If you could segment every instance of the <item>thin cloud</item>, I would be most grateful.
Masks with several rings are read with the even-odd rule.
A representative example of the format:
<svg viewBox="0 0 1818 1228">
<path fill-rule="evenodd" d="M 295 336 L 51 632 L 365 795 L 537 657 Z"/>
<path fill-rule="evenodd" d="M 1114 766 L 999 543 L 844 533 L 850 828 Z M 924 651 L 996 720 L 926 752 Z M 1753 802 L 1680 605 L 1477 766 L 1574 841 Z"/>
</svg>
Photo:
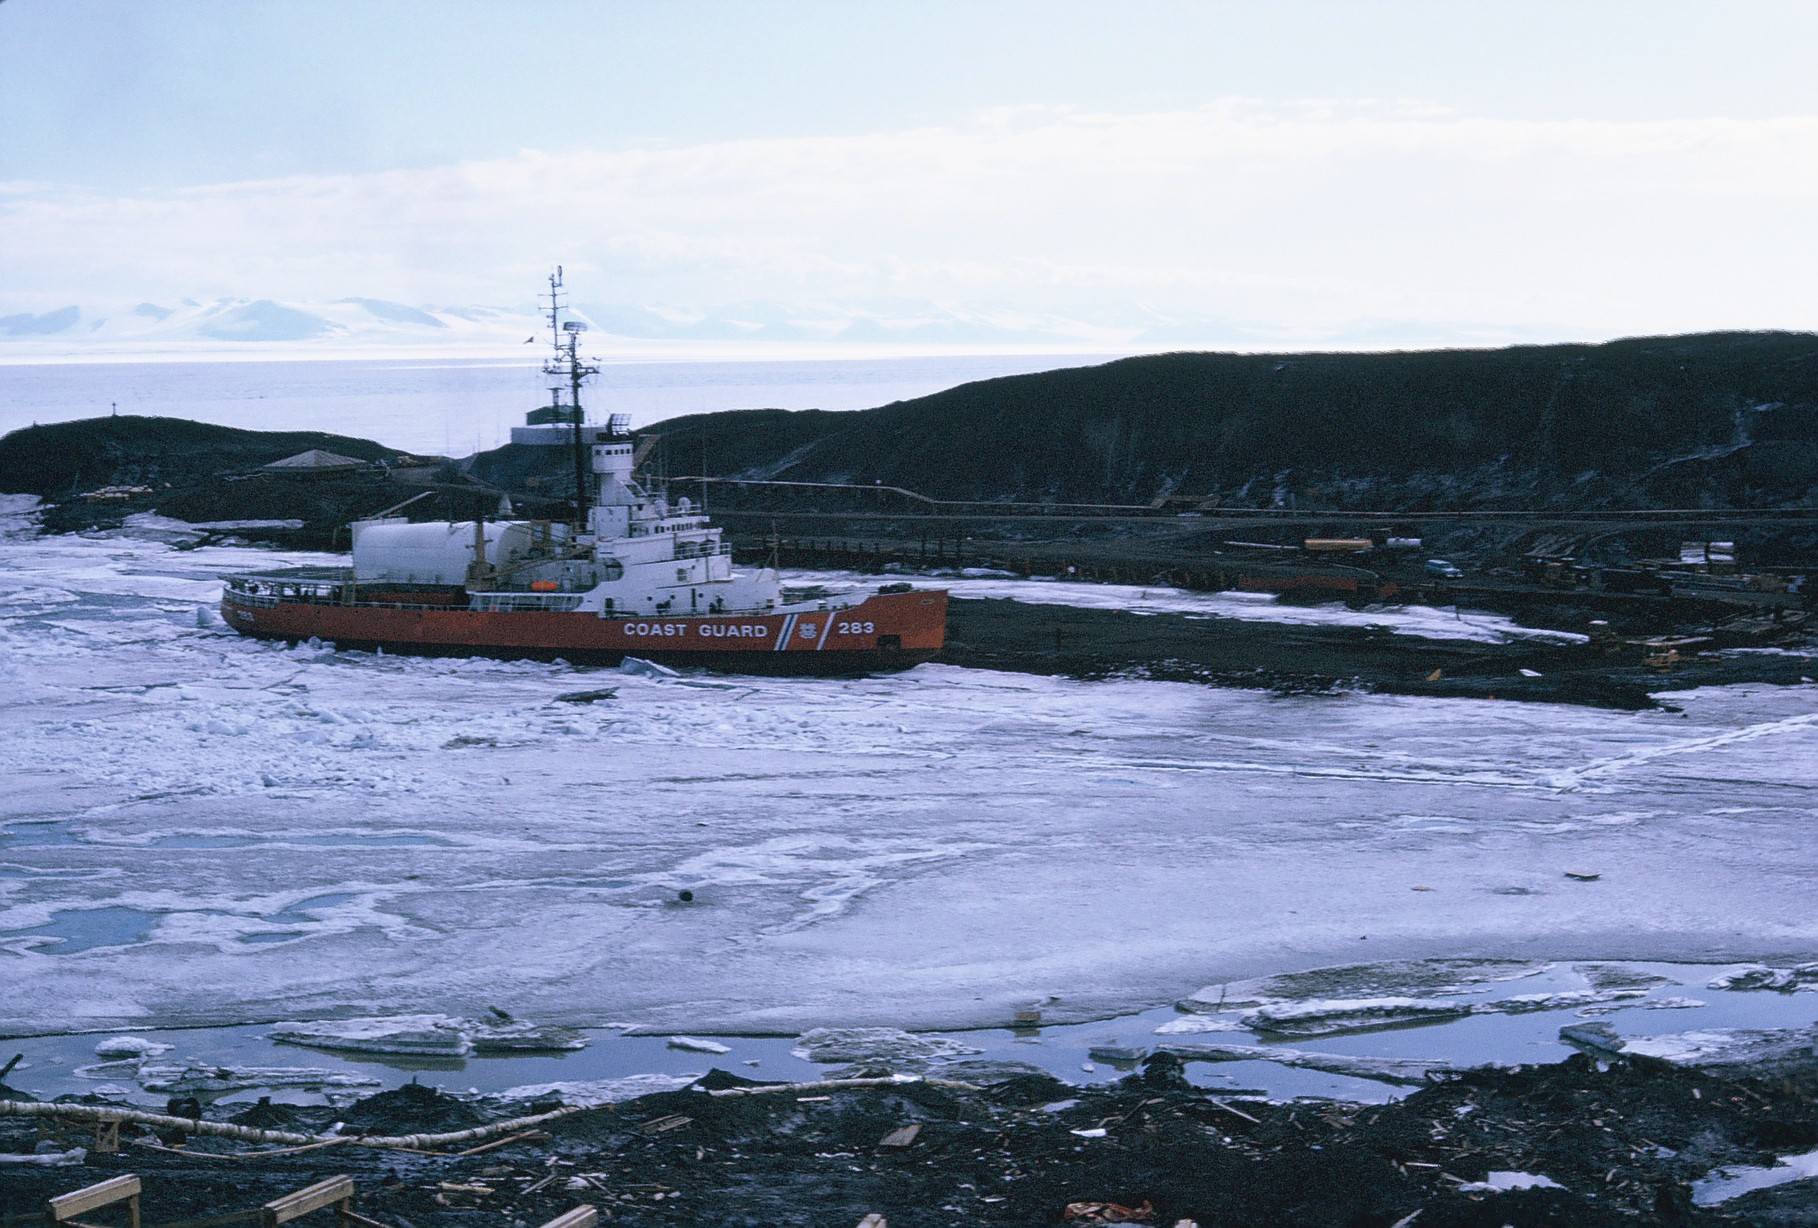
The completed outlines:
<svg viewBox="0 0 1818 1228">
<path fill-rule="evenodd" d="M 984 112 L 967 125 L 846 137 L 755 140 L 666 149 L 546 152 L 425 169 L 218 184 L 119 198 L 58 192 L 37 184 L 0 184 L 5 280 L 19 306 L 42 306 L 99 291 L 119 298 L 211 294 L 324 299 L 349 294 L 449 303 L 523 300 L 536 271 L 560 260 L 598 280 L 600 297 L 647 302 L 721 302 L 745 298 L 993 295 L 1034 311 L 1095 291 L 1295 328 L 1332 326 L 1360 317 L 1558 322 L 1631 331 L 1733 325 L 1818 326 L 1809 292 L 1818 259 L 1806 220 L 1818 191 L 1818 117 L 1630 122 L 1505 120 L 1459 115 L 1415 101 L 1312 100 L 1287 106 L 1230 98 L 1194 110 L 1122 115 L 1028 106 Z"/>
</svg>

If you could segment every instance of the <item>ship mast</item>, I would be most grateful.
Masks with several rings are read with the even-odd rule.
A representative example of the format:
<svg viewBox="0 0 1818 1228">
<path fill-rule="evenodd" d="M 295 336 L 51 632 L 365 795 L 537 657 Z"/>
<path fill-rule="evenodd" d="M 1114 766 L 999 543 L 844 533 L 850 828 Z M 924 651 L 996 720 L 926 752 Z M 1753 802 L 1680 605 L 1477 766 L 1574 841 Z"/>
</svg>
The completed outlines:
<svg viewBox="0 0 1818 1228">
<path fill-rule="evenodd" d="M 589 470 L 587 445 L 583 436 L 584 415 L 580 397 L 580 386 L 585 379 L 599 372 L 599 367 L 581 362 L 578 355 L 578 337 L 587 327 L 585 323 L 573 320 L 562 321 L 560 317 L 565 305 L 562 266 L 549 277 L 548 307 L 546 313 L 552 333 L 553 357 L 541 368 L 544 374 L 562 379 L 569 388 L 568 406 L 563 407 L 561 384 L 550 387 L 553 408 L 567 408 L 567 417 L 571 423 L 575 485 L 575 508 L 574 531 L 576 535 L 586 531 L 588 518 L 587 481 Z"/>
</svg>

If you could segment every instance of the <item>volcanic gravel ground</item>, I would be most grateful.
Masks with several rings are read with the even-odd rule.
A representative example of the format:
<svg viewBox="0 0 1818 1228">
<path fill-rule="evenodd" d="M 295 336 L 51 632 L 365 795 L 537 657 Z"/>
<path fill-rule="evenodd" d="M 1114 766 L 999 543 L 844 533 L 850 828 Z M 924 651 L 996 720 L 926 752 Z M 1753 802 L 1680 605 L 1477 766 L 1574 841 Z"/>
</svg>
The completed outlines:
<svg viewBox="0 0 1818 1228">
<path fill-rule="evenodd" d="M 1746 682 L 1796 685 L 1812 675 L 1818 648 L 1779 653 L 1730 653 L 1689 656 L 1660 671 L 1643 666 L 1639 649 L 1614 652 L 1579 644 L 1494 643 L 1431 639 L 1368 626 L 1311 626 L 1025 603 L 1006 599 L 951 601 L 946 645 L 938 661 L 961 666 L 1092 679 L 1123 677 L 1244 687 L 1293 694 L 1334 692 L 1346 689 L 1406 694 L 1572 703 L 1623 710 L 1647 709 L 1659 704 L 1652 693 Z"/>
<path fill-rule="evenodd" d="M 1725 1079 L 1634 1058 L 1603 1067 L 1583 1056 L 1554 1065 L 1464 1071 L 1386 1106 L 1214 1096 L 1186 1085 L 1176 1059 L 1162 1054 L 1114 1086 L 1082 1090 L 1033 1073 L 975 1092 L 925 1084 L 716 1097 L 699 1090 L 759 1086 L 716 1070 L 695 1087 L 569 1115 L 535 1136 L 459 1159 L 345 1147 L 256 1160 L 223 1158 L 244 1144 L 193 1138 L 174 1155 L 144 1133 L 79 1168 L 0 1168 L 0 1213 L 36 1211 L 44 1198 L 129 1170 L 144 1178 L 146 1224 L 239 1211 L 338 1172 L 355 1176 L 363 1214 L 400 1226 L 538 1224 L 583 1201 L 624 1225 L 767 1226 L 851 1225 L 875 1211 L 896 1227 L 1117 1222 L 1119 1211 L 1078 1205 L 1114 1203 L 1144 1223 L 1219 1226 L 1341 1225 L 1350 1228 L 1576 1225 L 1818 1224 L 1818 1191 L 1809 1180 L 1756 1192 L 1713 1209 L 1692 1206 L 1690 1183 L 1720 1165 L 1772 1163 L 1773 1155 L 1818 1144 L 1818 1067 L 1772 1078 Z M 371 1097 L 341 1112 L 259 1104 L 232 1119 L 264 1127 L 321 1130 L 338 1120 L 367 1133 L 457 1128 L 475 1119 L 471 1106 L 413 1084 Z M 1564 1187 L 1485 1192 L 1466 1188 L 1496 1170 L 1544 1175 Z M 0 1122 L 0 1150 L 29 1151 L 40 1136 L 33 1124 Z M 908 1124 L 922 1127 L 909 1146 L 886 1147 L 884 1137 Z M 71 1129 L 59 1145 L 91 1141 Z"/>
</svg>

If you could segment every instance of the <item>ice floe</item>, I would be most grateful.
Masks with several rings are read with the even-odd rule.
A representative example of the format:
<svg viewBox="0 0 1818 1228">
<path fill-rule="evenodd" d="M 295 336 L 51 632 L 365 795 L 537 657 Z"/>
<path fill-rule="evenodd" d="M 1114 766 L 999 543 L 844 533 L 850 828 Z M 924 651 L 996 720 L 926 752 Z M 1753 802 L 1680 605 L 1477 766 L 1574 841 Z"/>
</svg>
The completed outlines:
<svg viewBox="0 0 1818 1228">
<path fill-rule="evenodd" d="M 980 1054 L 982 1049 L 949 1037 L 920 1035 L 893 1028 L 816 1028 L 801 1035 L 791 1053 L 800 1058 L 819 1063 L 913 1063 Z"/>
<path fill-rule="evenodd" d="M 441 1015 L 423 1014 L 308 1022 L 290 1022 L 275 1024 L 267 1036 L 275 1041 L 336 1051 L 432 1056 L 463 1057 L 475 1051 L 473 1037 L 465 1021 Z"/>
<path fill-rule="evenodd" d="M 1156 1035 L 1173 1035 L 1243 1031 L 1247 1030 L 1241 1020 L 1199 1015 L 1188 1015 L 1164 1023 L 1153 1030 Z"/>
<path fill-rule="evenodd" d="M 465 1022 L 464 1029 L 472 1040 L 474 1052 L 481 1054 L 527 1052 L 575 1051 L 586 1047 L 588 1041 L 578 1029 L 513 1021 L 508 1023 L 492 1022 Z"/>
<path fill-rule="evenodd" d="M 307 1089 L 381 1087 L 382 1080 L 368 1076 L 315 1068 L 273 1067 L 233 1067 L 191 1061 L 182 1063 L 160 1064 L 147 1063 L 138 1071 L 138 1082 L 148 1091 L 181 1095 L 208 1094 L 250 1089 L 303 1088 Z"/>
<path fill-rule="evenodd" d="M 1508 996 L 1492 1002 L 1478 1004 L 1472 1009 L 1477 1013 L 1528 1013 L 1634 1002 L 1647 996 L 1647 990 L 1638 988 L 1628 989 L 1594 989 Z"/>
<path fill-rule="evenodd" d="M 170 1051 L 175 1047 L 166 1043 L 135 1036 L 117 1036 L 99 1041 L 93 1048 L 96 1055 L 105 1058 L 138 1058 L 153 1057 Z"/>
<path fill-rule="evenodd" d="M 1173 1042 L 1160 1046 L 1159 1050 L 1189 1061 L 1226 1062 L 1262 1060 L 1300 1068 L 1401 1085 L 1420 1085 L 1426 1082 L 1430 1073 L 1454 1069 L 1453 1064 L 1444 1060 L 1376 1057 L 1306 1051 L 1274 1046 L 1223 1044 L 1200 1044 Z"/>
<path fill-rule="evenodd" d="M 1621 1039 L 1616 1050 L 1627 1056 L 1644 1056 L 1677 1065 L 1716 1070 L 1733 1069 L 1767 1074 L 1782 1066 L 1809 1064 L 1818 1038 L 1818 1026 L 1794 1029 L 1763 1029 L 1721 1028 L 1692 1030 L 1678 1033 Z"/>
<path fill-rule="evenodd" d="M 480 1021 L 433 1014 L 276 1023 L 267 1037 L 280 1042 L 335 1051 L 454 1057 L 472 1054 L 528 1053 L 578 1050 L 587 1046 L 586 1038 L 578 1029 L 532 1023 L 509 1018 Z"/>
<path fill-rule="evenodd" d="M 1456 1000 L 1400 997 L 1350 1000 L 1315 1000 L 1266 1006 L 1243 1016 L 1240 1022 L 1254 1031 L 1286 1035 L 1309 1036 L 1327 1035 L 1408 1023 L 1460 1017 L 1473 1013 L 1473 1005 Z"/>
<path fill-rule="evenodd" d="M 1707 987 L 1716 990 L 1755 990 L 1764 989 L 1788 992 L 1803 989 L 1818 989 L 1818 962 L 1810 962 L 1783 968 L 1755 965 L 1711 979 Z"/>
</svg>

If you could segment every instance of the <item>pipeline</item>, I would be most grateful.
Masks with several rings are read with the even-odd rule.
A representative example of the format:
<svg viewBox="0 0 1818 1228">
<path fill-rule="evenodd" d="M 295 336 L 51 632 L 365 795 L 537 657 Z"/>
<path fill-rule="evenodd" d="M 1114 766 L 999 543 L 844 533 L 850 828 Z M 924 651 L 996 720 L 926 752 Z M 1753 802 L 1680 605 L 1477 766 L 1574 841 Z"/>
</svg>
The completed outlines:
<svg viewBox="0 0 1818 1228">
<path fill-rule="evenodd" d="M 241 1126 L 107 1106 L 89 1106 L 47 1102 L 0 1100 L 0 1116 L 56 1118 L 100 1124 L 127 1122 L 198 1136 L 220 1137 L 255 1143 L 294 1146 L 312 1145 L 332 1141 L 374 1148 L 421 1150 L 469 1142 L 534 1127 L 584 1110 L 585 1106 L 569 1106 L 543 1114 L 511 1119 L 452 1133 L 393 1136 L 319 1136 Z"/>
</svg>

